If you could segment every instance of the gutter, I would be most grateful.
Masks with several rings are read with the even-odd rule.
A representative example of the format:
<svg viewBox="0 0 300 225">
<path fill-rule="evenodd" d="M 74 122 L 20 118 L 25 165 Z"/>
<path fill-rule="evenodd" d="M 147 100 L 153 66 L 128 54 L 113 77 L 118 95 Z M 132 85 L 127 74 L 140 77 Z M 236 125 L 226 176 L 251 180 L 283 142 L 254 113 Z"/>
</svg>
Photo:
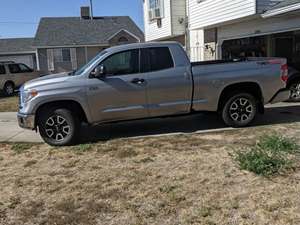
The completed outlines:
<svg viewBox="0 0 300 225">
<path fill-rule="evenodd" d="M 272 10 L 272 9 L 267 11 L 263 14 L 261 15 L 263 19 L 264 18 L 268 18 L 279 15 L 293 11 L 298 10 L 300 9 L 300 3 L 296 3 L 298 4 L 295 4 L 284 7 Z"/>
</svg>

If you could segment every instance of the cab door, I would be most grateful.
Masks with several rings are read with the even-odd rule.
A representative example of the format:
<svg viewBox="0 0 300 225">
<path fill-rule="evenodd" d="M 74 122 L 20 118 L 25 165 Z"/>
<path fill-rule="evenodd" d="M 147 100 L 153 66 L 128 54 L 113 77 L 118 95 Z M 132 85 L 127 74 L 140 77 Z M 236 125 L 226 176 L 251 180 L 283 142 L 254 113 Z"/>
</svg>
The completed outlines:
<svg viewBox="0 0 300 225">
<path fill-rule="evenodd" d="M 190 68 L 180 60 L 176 61 L 172 55 L 169 47 L 154 47 L 142 49 L 142 62 L 141 64 L 142 70 L 145 74 L 147 85 L 147 95 L 149 111 L 150 116 L 153 117 L 168 115 L 172 115 L 189 113 L 191 108 L 193 85 L 192 75 L 190 72 Z M 174 50 L 181 54 L 186 54 L 177 48 L 180 46 L 173 46 Z"/>
<path fill-rule="evenodd" d="M 87 93 L 90 109 L 95 122 L 100 122 L 113 121 L 135 119 L 147 117 L 148 115 L 146 96 L 146 87 L 147 85 L 144 74 L 140 73 L 140 50 L 137 49 L 130 50 L 119 52 L 109 56 L 100 63 L 105 69 L 105 75 L 102 79 L 94 78 L 89 79 L 87 83 Z"/>
</svg>

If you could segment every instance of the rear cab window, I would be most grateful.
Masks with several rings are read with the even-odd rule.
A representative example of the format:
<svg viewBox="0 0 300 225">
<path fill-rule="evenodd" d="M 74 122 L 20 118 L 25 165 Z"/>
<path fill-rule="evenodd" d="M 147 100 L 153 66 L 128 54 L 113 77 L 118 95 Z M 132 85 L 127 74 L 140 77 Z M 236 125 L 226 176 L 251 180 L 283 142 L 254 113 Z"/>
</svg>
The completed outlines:
<svg viewBox="0 0 300 225">
<path fill-rule="evenodd" d="M 174 66 L 174 62 L 169 48 L 167 47 L 154 47 L 152 48 L 148 48 L 142 49 L 141 59 L 141 72 L 151 72 L 163 70 L 173 68 Z"/>
</svg>

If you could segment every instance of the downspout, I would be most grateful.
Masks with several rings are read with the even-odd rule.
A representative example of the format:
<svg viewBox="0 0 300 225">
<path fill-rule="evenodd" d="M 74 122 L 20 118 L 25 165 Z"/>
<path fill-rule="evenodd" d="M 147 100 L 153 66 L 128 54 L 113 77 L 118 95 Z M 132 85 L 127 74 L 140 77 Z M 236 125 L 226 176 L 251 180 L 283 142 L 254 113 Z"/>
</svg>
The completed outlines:
<svg viewBox="0 0 300 225">
<path fill-rule="evenodd" d="M 38 53 L 38 49 L 36 49 L 36 54 L 35 52 L 36 56 L 36 60 L 37 70 L 40 71 L 40 62 Z"/>
<path fill-rule="evenodd" d="M 191 52 L 190 43 L 190 26 L 189 17 L 190 19 L 189 10 L 189 0 L 186 0 L 186 11 L 185 28 L 185 38 L 186 52 L 188 53 L 189 59 L 191 54 L 190 50 Z"/>
<path fill-rule="evenodd" d="M 88 59 L 87 50 L 87 46 L 85 46 L 84 50 L 85 48 L 85 57 L 86 63 L 88 63 Z"/>
</svg>

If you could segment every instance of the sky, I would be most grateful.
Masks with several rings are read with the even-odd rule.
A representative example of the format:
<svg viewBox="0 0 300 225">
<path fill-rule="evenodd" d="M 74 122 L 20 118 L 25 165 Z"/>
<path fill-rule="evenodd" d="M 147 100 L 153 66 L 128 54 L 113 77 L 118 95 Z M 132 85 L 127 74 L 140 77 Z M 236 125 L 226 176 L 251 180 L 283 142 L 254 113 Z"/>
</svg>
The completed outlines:
<svg viewBox="0 0 300 225">
<path fill-rule="evenodd" d="M 34 37 L 39 21 L 41 17 L 53 17 L 76 16 L 80 16 L 80 6 L 84 6 L 89 5 L 90 0 L 6 0 L 2 0 L 0 10 L 0 38 L 29 37 Z M 143 19 L 142 0 L 93 0 L 94 16 L 130 16 L 143 31 Z"/>
</svg>

